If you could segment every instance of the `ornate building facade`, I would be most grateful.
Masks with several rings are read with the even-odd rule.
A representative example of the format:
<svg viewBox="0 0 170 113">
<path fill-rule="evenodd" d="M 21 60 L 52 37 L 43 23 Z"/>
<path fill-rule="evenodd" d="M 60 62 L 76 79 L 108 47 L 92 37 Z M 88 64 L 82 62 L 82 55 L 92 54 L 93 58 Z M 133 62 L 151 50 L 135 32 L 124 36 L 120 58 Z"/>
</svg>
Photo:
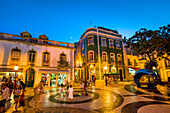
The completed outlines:
<svg viewBox="0 0 170 113">
<path fill-rule="evenodd" d="M 103 78 L 103 74 L 112 72 L 113 73 L 120 73 L 119 80 L 121 81 L 128 80 L 129 78 L 129 73 L 127 63 L 126 54 L 122 39 L 122 35 L 118 34 L 118 32 L 113 30 L 104 28 L 103 27 L 99 27 L 97 28 L 88 28 L 83 34 L 80 38 L 80 41 L 76 43 L 75 44 L 75 77 L 79 80 L 85 79 L 85 78 L 89 79 L 93 76 L 95 76 L 98 80 L 102 80 Z"/>
<path fill-rule="evenodd" d="M 48 40 L 48 37 L 45 35 L 40 35 L 39 38 L 32 38 L 31 33 L 30 35 L 27 31 L 21 33 L 21 35 L 16 35 L 4 33 L 0 33 L 0 54 L 1 52 L 0 59 L 0 77 L 2 78 L 3 76 L 10 77 L 14 78 L 17 77 L 21 78 L 26 84 L 27 86 L 32 87 L 36 84 L 40 82 L 42 79 L 44 82 L 44 86 L 47 87 L 57 87 L 58 85 L 65 84 L 67 80 L 69 81 L 74 80 L 74 44 Z M 14 66 L 16 66 L 19 68 L 16 70 L 14 70 Z"/>
</svg>

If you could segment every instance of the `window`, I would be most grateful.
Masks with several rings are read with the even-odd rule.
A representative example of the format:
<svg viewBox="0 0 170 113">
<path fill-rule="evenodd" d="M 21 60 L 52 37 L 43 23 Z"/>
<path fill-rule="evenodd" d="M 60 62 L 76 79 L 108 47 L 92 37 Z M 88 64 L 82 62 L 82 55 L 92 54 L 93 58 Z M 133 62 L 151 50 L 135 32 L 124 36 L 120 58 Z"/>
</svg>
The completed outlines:
<svg viewBox="0 0 170 113">
<path fill-rule="evenodd" d="M 114 53 L 111 53 L 110 56 L 110 62 L 113 63 L 115 62 Z"/>
<path fill-rule="evenodd" d="M 114 47 L 114 44 L 112 39 L 109 39 L 109 47 Z"/>
<path fill-rule="evenodd" d="M 102 46 L 106 46 L 106 38 L 101 38 L 101 44 Z"/>
<path fill-rule="evenodd" d="M 166 59 L 165 60 L 165 66 L 166 68 L 170 68 L 170 61 Z"/>
<path fill-rule="evenodd" d="M 89 61 L 94 61 L 94 53 L 95 52 L 91 51 L 89 53 Z"/>
<path fill-rule="evenodd" d="M 84 48 L 84 41 L 82 41 L 82 51 Z"/>
<path fill-rule="evenodd" d="M 108 53 L 104 52 L 102 54 L 102 59 L 103 61 L 107 61 L 107 54 Z"/>
<path fill-rule="evenodd" d="M 122 65 L 122 59 L 120 54 L 117 55 L 118 61 L 118 65 Z"/>
<path fill-rule="evenodd" d="M 28 52 L 29 57 L 28 61 L 29 59 L 29 64 L 34 65 L 36 52 L 33 50 L 32 50 Z"/>
<path fill-rule="evenodd" d="M 133 64 L 132 63 L 131 64 L 130 59 L 128 59 L 128 64 L 129 66 Z"/>
<path fill-rule="evenodd" d="M 61 55 L 60 53 L 60 61 L 62 62 L 66 62 L 66 56 L 63 52 Z"/>
<path fill-rule="evenodd" d="M 116 41 L 116 47 L 119 48 L 120 48 L 120 41 Z"/>
<path fill-rule="evenodd" d="M 93 36 L 89 36 L 88 39 L 88 44 L 93 44 Z"/>
<path fill-rule="evenodd" d="M 138 66 L 138 62 L 137 64 L 136 60 L 134 60 L 134 66 Z"/>
<path fill-rule="evenodd" d="M 21 52 L 17 47 L 11 50 L 11 64 L 18 64 L 20 59 Z"/>
<path fill-rule="evenodd" d="M 48 52 L 44 52 L 43 55 L 43 66 L 48 66 L 49 65 L 50 55 Z"/>
</svg>

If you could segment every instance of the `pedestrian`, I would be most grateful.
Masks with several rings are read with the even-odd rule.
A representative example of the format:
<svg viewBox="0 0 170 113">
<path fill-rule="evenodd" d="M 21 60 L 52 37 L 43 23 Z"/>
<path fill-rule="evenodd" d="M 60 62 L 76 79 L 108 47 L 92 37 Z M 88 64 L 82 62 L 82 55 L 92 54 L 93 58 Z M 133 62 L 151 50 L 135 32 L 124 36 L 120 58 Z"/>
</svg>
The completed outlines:
<svg viewBox="0 0 170 113">
<path fill-rule="evenodd" d="M 40 99 L 39 103 L 42 103 L 43 99 L 44 88 L 43 87 L 43 81 L 40 81 L 39 85 L 40 83 Z"/>
<path fill-rule="evenodd" d="M 19 81 L 22 87 L 21 87 L 24 91 L 26 86 L 23 82 L 23 80 L 22 82 L 20 78 Z"/>
<path fill-rule="evenodd" d="M 105 81 L 106 87 L 107 85 L 107 78 L 106 76 Z"/>
<path fill-rule="evenodd" d="M 91 82 L 90 78 L 88 81 L 88 86 L 90 86 Z"/>
<path fill-rule="evenodd" d="M 71 99 L 72 101 L 73 97 L 73 88 L 71 84 L 68 90 L 69 94 L 68 99 Z"/>
<path fill-rule="evenodd" d="M 60 92 L 59 96 L 61 96 L 62 93 L 64 97 L 64 91 L 63 84 L 62 82 Z"/>
<path fill-rule="evenodd" d="M 80 85 L 81 91 L 83 90 L 83 86 L 84 86 L 81 81 Z"/>
<path fill-rule="evenodd" d="M 22 93 L 20 97 L 19 103 L 19 107 L 23 106 L 21 107 L 23 107 L 23 111 L 25 111 L 26 110 L 25 105 L 25 93 L 24 95 L 25 91 L 26 90 L 22 90 Z"/>
<path fill-rule="evenodd" d="M 11 95 L 13 91 L 13 83 L 11 79 L 10 78 L 9 85 L 9 100 L 11 97 Z"/>
<path fill-rule="evenodd" d="M 87 96 L 87 86 L 88 82 L 86 77 L 84 83 L 84 89 L 86 93 Z"/>
<path fill-rule="evenodd" d="M 21 91 L 20 86 L 21 85 L 17 85 L 13 92 L 14 96 L 15 104 L 14 102 L 15 106 L 15 110 L 17 111 L 17 107 L 19 100 Z"/>
<path fill-rule="evenodd" d="M 2 95 L 0 103 L 0 112 L 4 111 L 5 112 L 6 111 L 5 104 L 9 96 L 9 88 L 5 86 L 7 85 L 4 83 L 3 82 L 2 87 L 3 91 L 2 89 Z"/>
<path fill-rule="evenodd" d="M 94 75 L 93 79 L 94 85 L 95 86 L 96 77 Z"/>
<path fill-rule="evenodd" d="M 37 106 L 38 102 L 39 104 L 41 93 L 41 84 L 39 83 L 34 89 L 34 98 L 33 96 L 35 107 L 35 111 L 38 111 Z"/>
</svg>

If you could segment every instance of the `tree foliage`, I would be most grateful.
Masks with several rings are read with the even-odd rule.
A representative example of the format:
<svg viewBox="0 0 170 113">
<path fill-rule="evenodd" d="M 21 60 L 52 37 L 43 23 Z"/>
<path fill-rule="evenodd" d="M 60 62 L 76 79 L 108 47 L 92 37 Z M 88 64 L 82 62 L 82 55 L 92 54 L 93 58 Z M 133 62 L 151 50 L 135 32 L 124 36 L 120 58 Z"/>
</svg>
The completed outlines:
<svg viewBox="0 0 170 113">
<path fill-rule="evenodd" d="M 166 26 L 160 27 L 159 30 L 148 30 L 144 28 L 142 28 L 138 31 L 132 37 L 128 39 L 124 38 L 124 41 L 127 43 L 128 47 L 127 45 L 128 49 L 130 47 L 138 54 L 143 55 L 147 55 L 148 59 L 147 61 L 149 66 L 147 67 L 150 69 L 152 69 L 153 64 L 155 64 L 155 62 L 157 59 L 162 60 L 160 59 L 165 58 L 169 60 L 167 56 L 167 55 L 170 51 L 170 26 L 169 24 Z"/>
</svg>

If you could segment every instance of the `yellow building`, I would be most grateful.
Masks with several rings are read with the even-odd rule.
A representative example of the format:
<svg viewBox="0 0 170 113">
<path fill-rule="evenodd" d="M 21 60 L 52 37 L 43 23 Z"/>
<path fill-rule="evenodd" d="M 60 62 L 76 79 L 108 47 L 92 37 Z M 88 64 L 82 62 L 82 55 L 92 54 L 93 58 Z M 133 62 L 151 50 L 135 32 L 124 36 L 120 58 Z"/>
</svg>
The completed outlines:
<svg viewBox="0 0 170 113">
<path fill-rule="evenodd" d="M 129 73 L 132 81 L 133 78 L 132 78 L 136 71 L 140 69 L 145 69 L 145 63 L 147 62 L 146 58 L 147 60 L 147 55 L 143 55 L 143 56 L 135 54 L 135 52 L 132 52 L 134 51 L 128 48 L 126 50 L 127 55 L 127 59 L 129 71 Z M 159 77 L 160 77 L 162 82 L 168 82 L 168 79 L 170 82 L 170 61 L 169 61 L 165 59 L 161 59 L 163 60 L 158 61 L 160 60 L 157 60 L 158 66 L 153 68 L 153 70 L 158 76 Z M 170 55 L 169 58 L 170 60 Z"/>
</svg>

